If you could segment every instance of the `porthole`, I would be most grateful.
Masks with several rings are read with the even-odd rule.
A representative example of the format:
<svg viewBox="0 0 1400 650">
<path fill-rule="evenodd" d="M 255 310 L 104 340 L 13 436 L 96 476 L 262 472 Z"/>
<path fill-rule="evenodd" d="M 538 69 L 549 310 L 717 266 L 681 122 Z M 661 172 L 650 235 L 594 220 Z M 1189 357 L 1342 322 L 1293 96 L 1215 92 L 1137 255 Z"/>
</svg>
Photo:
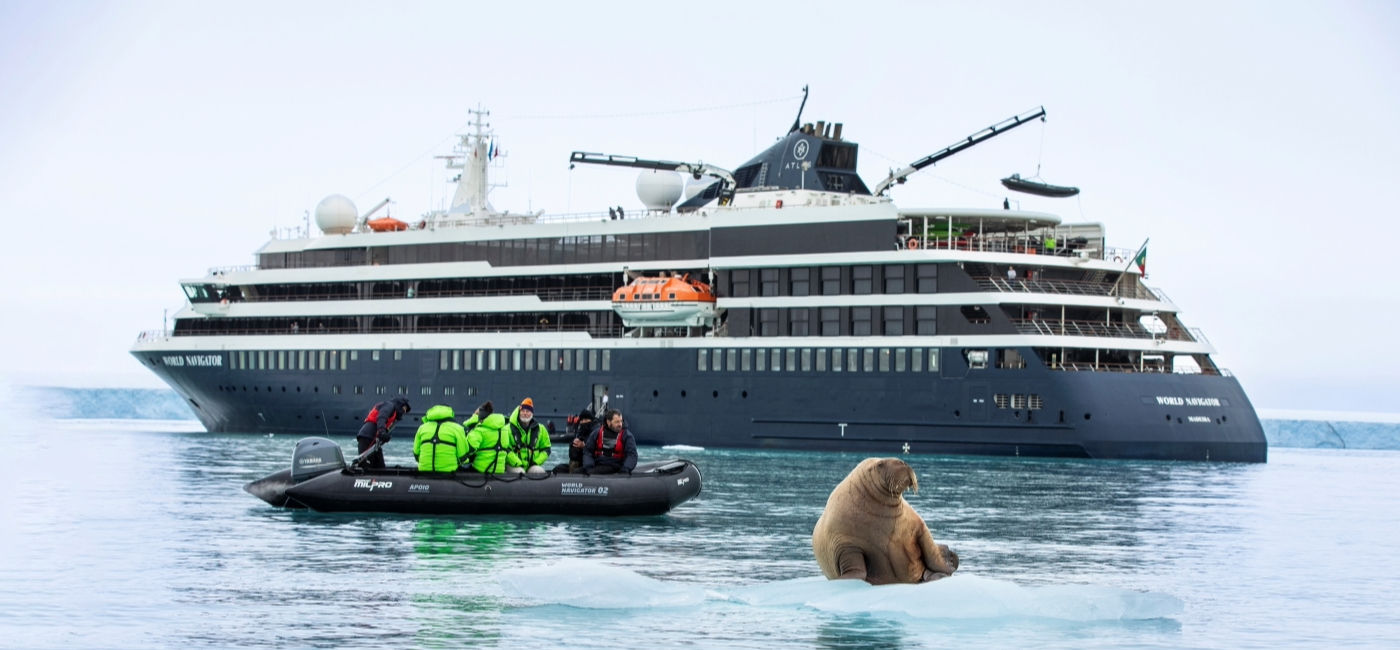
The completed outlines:
<svg viewBox="0 0 1400 650">
<path fill-rule="evenodd" d="M 748 393 L 746 390 L 741 392 L 741 397 L 745 399 L 748 397 Z"/>
<path fill-rule="evenodd" d="M 718 398 L 719 394 L 717 390 L 716 391 L 712 391 L 712 397 L 717 398 Z"/>
<path fill-rule="evenodd" d="M 1085 421 L 1089 421 L 1091 418 L 1091 414 L 1086 412 L 1083 417 Z"/>
<path fill-rule="evenodd" d="M 680 392 L 680 396 L 683 398 L 687 396 L 687 391 L 683 390 Z"/>
<path fill-rule="evenodd" d="M 655 390 L 653 390 L 653 398 L 657 398 L 659 395 L 659 391 Z"/>
<path fill-rule="evenodd" d="M 1172 416 L 1169 414 L 1168 413 L 1165 417 L 1167 422 L 1169 422 L 1172 420 Z"/>
<path fill-rule="evenodd" d="M 954 417 L 956 418 L 960 418 L 960 410 L 955 410 L 954 413 Z"/>
</svg>

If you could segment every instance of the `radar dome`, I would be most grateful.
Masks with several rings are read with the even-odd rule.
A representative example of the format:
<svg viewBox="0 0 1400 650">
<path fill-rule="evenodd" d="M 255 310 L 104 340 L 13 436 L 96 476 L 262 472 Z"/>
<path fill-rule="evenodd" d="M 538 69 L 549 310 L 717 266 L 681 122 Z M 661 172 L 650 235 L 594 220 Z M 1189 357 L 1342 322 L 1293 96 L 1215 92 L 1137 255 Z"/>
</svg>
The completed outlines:
<svg viewBox="0 0 1400 650">
<path fill-rule="evenodd" d="M 332 194 L 321 200 L 315 208 L 315 219 L 318 227 L 324 234 L 345 234 L 352 231 L 358 218 L 358 213 L 353 201 L 344 195 Z"/>
<path fill-rule="evenodd" d="M 638 177 L 636 184 L 637 195 L 643 204 L 650 210 L 668 210 L 680 199 L 683 189 L 683 181 L 678 173 L 669 171 L 643 171 Z"/>
</svg>

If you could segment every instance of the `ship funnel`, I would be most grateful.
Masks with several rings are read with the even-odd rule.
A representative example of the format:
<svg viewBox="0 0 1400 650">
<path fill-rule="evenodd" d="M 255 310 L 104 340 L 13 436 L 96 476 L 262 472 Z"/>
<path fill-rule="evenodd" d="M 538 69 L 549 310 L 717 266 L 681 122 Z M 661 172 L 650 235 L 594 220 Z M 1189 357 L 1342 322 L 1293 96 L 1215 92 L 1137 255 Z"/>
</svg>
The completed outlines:
<svg viewBox="0 0 1400 650">
<path fill-rule="evenodd" d="M 818 121 L 816 127 L 817 133 L 823 137 L 826 137 L 826 125 L 825 121 Z"/>
<path fill-rule="evenodd" d="M 840 141 L 841 139 L 843 124 L 841 123 L 835 123 L 834 128 L 833 139 Z"/>
</svg>

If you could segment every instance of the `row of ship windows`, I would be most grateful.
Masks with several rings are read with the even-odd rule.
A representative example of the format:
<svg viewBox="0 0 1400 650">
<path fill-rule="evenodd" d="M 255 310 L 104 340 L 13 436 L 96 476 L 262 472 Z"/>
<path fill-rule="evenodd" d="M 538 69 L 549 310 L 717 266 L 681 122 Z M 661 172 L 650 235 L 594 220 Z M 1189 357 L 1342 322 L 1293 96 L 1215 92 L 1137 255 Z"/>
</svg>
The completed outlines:
<svg viewBox="0 0 1400 650">
<path fill-rule="evenodd" d="M 999 409 L 1012 409 L 1039 410 L 1043 409 L 1043 399 L 1041 395 L 1037 394 L 995 394 L 993 397 L 995 405 Z"/>
<path fill-rule="evenodd" d="M 611 350 L 446 350 L 440 351 L 439 370 L 543 370 L 547 369 L 605 371 L 611 370 Z M 361 350 L 261 350 L 257 351 L 238 351 L 230 353 L 230 367 L 236 370 L 347 370 L 350 362 L 359 360 Z M 403 358 L 403 350 L 368 350 L 370 361 L 380 361 L 382 356 L 400 362 Z"/>
<path fill-rule="evenodd" d="M 770 349 L 718 349 L 697 351 L 697 370 L 702 371 L 734 371 L 843 372 L 890 372 L 937 372 L 939 349 L 907 348 L 839 348 L 835 349 L 817 348 L 774 348 Z"/>
</svg>

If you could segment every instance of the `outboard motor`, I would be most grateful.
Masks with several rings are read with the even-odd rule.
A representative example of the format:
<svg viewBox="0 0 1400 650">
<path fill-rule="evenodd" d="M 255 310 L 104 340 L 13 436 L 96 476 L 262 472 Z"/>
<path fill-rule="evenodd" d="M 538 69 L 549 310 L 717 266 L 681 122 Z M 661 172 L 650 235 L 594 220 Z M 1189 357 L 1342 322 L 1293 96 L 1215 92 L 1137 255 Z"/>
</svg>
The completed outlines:
<svg viewBox="0 0 1400 650">
<path fill-rule="evenodd" d="M 293 484 L 330 472 L 345 469 L 345 463 L 342 450 L 336 443 L 326 438 L 310 437 L 298 441 L 294 449 L 291 467 L 291 479 Z"/>
</svg>

